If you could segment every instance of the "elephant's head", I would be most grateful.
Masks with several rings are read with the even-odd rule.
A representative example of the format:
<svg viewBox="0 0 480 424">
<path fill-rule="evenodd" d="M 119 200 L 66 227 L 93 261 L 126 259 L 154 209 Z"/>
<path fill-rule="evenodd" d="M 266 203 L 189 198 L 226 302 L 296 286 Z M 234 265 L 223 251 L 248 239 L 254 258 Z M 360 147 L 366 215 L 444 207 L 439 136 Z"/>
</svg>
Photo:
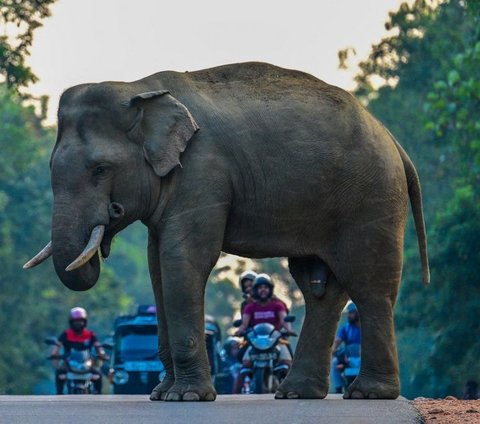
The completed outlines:
<svg viewBox="0 0 480 424">
<path fill-rule="evenodd" d="M 111 241 L 114 235 L 131 223 L 139 219 L 147 219 L 157 208 L 160 192 L 159 178 L 165 176 L 180 163 L 180 156 L 198 127 L 187 108 L 166 91 L 134 92 L 128 83 L 106 83 L 81 85 L 68 89 L 61 97 L 58 115 L 58 132 L 57 139 L 51 158 L 51 176 L 54 201 L 52 224 L 52 240 L 47 247 L 23 267 L 29 268 L 41 262 L 52 254 L 56 272 L 63 283 L 72 290 L 86 290 L 92 287 L 98 279 L 100 269 L 98 251 L 106 258 L 109 254 Z"/>
</svg>

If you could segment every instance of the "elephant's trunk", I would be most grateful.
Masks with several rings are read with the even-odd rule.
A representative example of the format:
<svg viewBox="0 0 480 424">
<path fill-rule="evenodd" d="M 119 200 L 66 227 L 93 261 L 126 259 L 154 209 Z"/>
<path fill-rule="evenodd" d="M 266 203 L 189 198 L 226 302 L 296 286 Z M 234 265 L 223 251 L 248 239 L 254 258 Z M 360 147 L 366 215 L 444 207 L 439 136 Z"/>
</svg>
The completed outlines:
<svg viewBox="0 0 480 424">
<path fill-rule="evenodd" d="M 55 213 L 55 210 L 53 215 L 52 236 L 52 241 L 53 261 L 56 273 L 64 285 L 73 290 L 78 291 L 84 291 L 89 289 L 95 285 L 99 277 L 100 269 L 98 250 L 99 245 L 100 245 L 105 227 L 101 224 L 81 231 L 85 226 L 81 224 L 80 220 L 70 216 L 63 211 Z"/>
</svg>

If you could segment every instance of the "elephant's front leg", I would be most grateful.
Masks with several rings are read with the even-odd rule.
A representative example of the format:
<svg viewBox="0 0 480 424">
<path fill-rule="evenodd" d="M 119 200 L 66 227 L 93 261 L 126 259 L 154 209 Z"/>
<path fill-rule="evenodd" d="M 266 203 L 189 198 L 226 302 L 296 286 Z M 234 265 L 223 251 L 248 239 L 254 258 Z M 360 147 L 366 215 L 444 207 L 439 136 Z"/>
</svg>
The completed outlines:
<svg viewBox="0 0 480 424">
<path fill-rule="evenodd" d="M 211 382 L 210 369 L 206 348 L 204 330 L 204 294 L 206 282 L 209 274 L 219 256 L 220 250 L 213 252 L 207 248 L 199 249 L 185 246 L 186 242 L 182 240 L 182 249 L 167 248 L 161 258 L 165 317 L 167 322 L 169 342 L 173 361 L 175 381 L 168 391 L 165 397 L 165 401 L 195 401 L 202 400 L 213 401 L 216 397 L 216 392 Z"/>
<path fill-rule="evenodd" d="M 150 396 L 150 400 L 164 400 L 166 393 L 174 383 L 174 370 L 168 338 L 168 331 L 165 317 L 164 308 L 163 292 L 160 263 L 159 258 L 159 249 L 157 237 L 149 230 L 148 245 L 148 259 L 149 269 L 156 305 L 158 321 L 158 338 L 159 356 L 165 368 L 166 374 L 164 379 L 153 390 Z"/>
</svg>

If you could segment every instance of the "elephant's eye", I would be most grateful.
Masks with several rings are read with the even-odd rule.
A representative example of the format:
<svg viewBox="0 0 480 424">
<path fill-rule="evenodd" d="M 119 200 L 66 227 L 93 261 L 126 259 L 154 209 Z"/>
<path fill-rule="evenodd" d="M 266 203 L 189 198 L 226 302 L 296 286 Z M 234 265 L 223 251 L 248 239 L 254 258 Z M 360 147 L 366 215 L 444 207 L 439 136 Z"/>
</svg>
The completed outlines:
<svg viewBox="0 0 480 424">
<path fill-rule="evenodd" d="M 98 165 L 94 170 L 93 175 L 96 176 L 104 176 L 107 172 L 108 168 L 107 167 L 103 165 Z"/>
</svg>

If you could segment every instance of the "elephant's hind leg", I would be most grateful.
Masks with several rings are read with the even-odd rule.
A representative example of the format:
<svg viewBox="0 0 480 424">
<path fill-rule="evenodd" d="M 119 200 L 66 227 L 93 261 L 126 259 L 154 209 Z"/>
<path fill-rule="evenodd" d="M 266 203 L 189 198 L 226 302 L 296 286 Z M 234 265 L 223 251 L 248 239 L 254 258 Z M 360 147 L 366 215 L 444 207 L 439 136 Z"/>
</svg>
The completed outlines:
<svg viewBox="0 0 480 424">
<path fill-rule="evenodd" d="M 372 296 L 368 298 L 358 298 L 352 294 L 352 298 L 356 304 L 360 314 L 362 333 L 361 369 L 359 375 L 347 389 L 344 395 L 344 399 L 395 399 L 400 395 L 399 373 L 393 321 L 393 306 L 394 300 L 386 296 Z"/>
<path fill-rule="evenodd" d="M 311 258 L 289 258 L 289 265 L 290 271 L 304 295 L 306 307 L 305 319 L 291 369 L 275 395 L 277 399 L 323 398 L 327 395 L 331 356 L 331 350 L 338 321 L 341 311 L 348 299 L 345 291 L 332 275 L 329 280 L 325 293 L 320 299 L 312 292 L 310 281 Z"/>
<path fill-rule="evenodd" d="M 367 254 L 357 256 L 359 260 L 352 260 L 348 269 L 348 274 L 341 280 L 347 289 L 350 296 L 357 307 L 360 315 L 362 336 L 361 347 L 361 367 L 359 375 L 347 389 L 344 398 L 349 399 L 394 399 L 398 397 L 400 391 L 398 362 L 394 330 L 393 309 L 397 294 L 400 280 L 402 259 L 401 244 L 397 240 L 387 241 L 391 244 L 384 243 L 370 250 L 366 248 L 361 250 Z"/>
</svg>

